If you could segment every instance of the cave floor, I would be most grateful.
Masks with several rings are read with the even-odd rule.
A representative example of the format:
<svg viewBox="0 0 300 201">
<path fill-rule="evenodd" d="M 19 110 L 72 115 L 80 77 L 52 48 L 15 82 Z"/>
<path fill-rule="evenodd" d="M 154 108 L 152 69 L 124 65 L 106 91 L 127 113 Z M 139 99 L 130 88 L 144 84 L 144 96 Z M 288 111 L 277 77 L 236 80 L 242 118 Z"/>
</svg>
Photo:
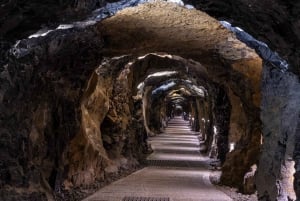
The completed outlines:
<svg viewBox="0 0 300 201">
<path fill-rule="evenodd" d="M 169 123 L 164 133 L 148 139 L 154 152 L 148 157 L 148 167 L 142 169 L 101 189 L 89 197 L 84 201 L 130 201 L 128 200 L 142 201 L 146 200 L 153 201 L 159 200 L 172 201 L 228 201 L 232 199 L 212 185 L 209 179 L 210 172 L 209 167 L 209 158 L 200 155 L 199 148 L 200 150 L 198 134 L 191 131 L 187 122 L 180 117 L 174 117 Z"/>
</svg>

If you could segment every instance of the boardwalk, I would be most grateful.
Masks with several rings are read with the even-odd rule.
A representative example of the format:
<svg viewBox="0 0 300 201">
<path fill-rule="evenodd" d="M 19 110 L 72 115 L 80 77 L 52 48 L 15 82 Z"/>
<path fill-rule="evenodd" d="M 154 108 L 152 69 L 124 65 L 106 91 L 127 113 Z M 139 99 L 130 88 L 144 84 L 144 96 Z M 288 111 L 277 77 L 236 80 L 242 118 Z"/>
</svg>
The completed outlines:
<svg viewBox="0 0 300 201">
<path fill-rule="evenodd" d="M 121 179 L 102 189 L 86 199 L 84 201 L 129 201 L 133 200 L 138 201 L 212 201 L 230 201 L 231 199 L 225 194 L 214 187 L 209 181 L 208 158 L 200 155 L 199 150 L 199 141 L 198 137 L 195 133 L 191 132 L 187 122 L 181 119 L 181 117 L 176 117 L 169 122 L 168 127 L 164 133 L 149 139 L 154 152 L 148 158 L 148 167 L 142 169 L 132 174 L 125 178 Z"/>
</svg>

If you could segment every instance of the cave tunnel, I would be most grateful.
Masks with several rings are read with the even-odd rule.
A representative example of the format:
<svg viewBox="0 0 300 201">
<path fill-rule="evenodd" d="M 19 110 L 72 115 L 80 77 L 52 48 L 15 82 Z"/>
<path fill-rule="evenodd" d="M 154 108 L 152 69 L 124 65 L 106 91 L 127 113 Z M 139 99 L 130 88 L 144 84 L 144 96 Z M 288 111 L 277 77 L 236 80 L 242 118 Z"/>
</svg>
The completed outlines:
<svg viewBox="0 0 300 201">
<path fill-rule="evenodd" d="M 300 151 L 299 122 L 300 87 L 299 83 L 300 33 L 299 19 L 300 4 L 295 1 L 272 0 L 268 2 L 244 1 L 191 1 L 159 0 L 151 1 L 141 0 L 97 1 L 35 2 L 30 0 L 25 3 L 17 0 L 4 2 L 0 9 L 0 43 L 1 47 L 0 74 L 0 200 L 10 201 L 14 200 L 110 200 L 179 200 L 234 200 L 287 201 L 300 199 L 299 166 Z"/>
</svg>

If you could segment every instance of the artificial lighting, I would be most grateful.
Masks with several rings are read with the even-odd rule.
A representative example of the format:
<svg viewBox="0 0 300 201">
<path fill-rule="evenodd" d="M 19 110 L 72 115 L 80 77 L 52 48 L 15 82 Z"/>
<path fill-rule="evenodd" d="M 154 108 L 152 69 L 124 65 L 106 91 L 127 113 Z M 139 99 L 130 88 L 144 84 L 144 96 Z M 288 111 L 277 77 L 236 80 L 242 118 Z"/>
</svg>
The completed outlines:
<svg viewBox="0 0 300 201">
<path fill-rule="evenodd" d="M 34 38 L 46 36 L 47 34 L 53 31 L 54 30 L 48 30 L 44 31 L 40 31 L 34 34 L 29 36 L 28 38 Z"/>
<path fill-rule="evenodd" d="M 139 60 L 143 59 L 148 55 L 146 55 L 138 57 Z"/>
<path fill-rule="evenodd" d="M 138 91 L 139 90 L 143 87 L 144 87 L 144 82 L 141 82 L 137 87 Z"/>
<path fill-rule="evenodd" d="M 214 128 L 214 134 L 217 134 L 217 127 L 216 126 L 212 127 Z"/>
<path fill-rule="evenodd" d="M 155 94 L 160 91 L 165 91 L 172 87 L 176 85 L 177 84 L 173 81 L 167 84 L 162 85 L 154 90 L 152 91 L 152 95 Z"/>
<path fill-rule="evenodd" d="M 202 88 L 204 87 L 199 87 L 195 85 L 192 85 L 191 88 L 193 90 L 200 96 L 203 97 L 205 96 L 205 92 L 203 91 L 206 90 Z"/>
<path fill-rule="evenodd" d="M 235 148 L 235 143 L 230 143 L 229 146 L 229 152 L 233 151 Z"/>
<path fill-rule="evenodd" d="M 61 30 L 73 28 L 75 26 L 72 24 L 63 24 L 59 25 L 56 29 L 60 29 Z"/>
<path fill-rule="evenodd" d="M 184 6 L 184 3 L 180 0 L 166 0 L 169 2 L 175 3 L 179 5 Z"/>
<path fill-rule="evenodd" d="M 147 79 L 153 77 L 163 76 L 172 75 L 177 73 L 177 71 L 161 71 L 163 72 L 159 72 L 151 74 L 147 76 Z"/>
</svg>

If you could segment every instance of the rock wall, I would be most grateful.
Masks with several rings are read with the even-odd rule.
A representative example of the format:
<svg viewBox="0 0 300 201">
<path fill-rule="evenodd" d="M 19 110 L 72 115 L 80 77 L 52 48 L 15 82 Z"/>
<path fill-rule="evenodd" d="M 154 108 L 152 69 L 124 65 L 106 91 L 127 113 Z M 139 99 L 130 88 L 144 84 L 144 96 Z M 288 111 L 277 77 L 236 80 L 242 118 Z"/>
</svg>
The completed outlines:
<svg viewBox="0 0 300 201">
<path fill-rule="evenodd" d="M 102 0 L 78 0 L 56 1 L 43 1 L 43 2 L 35 0 L 24 1 L 20 0 L 15 0 L 13 1 L 6 1 L 2 2 L 0 12 L 0 39 L 8 40 L 12 42 L 17 39 L 25 38 L 32 34 L 41 29 L 46 29 L 57 27 L 59 23 L 68 23 L 84 19 L 88 15 L 90 15 L 91 11 L 97 8 L 101 7 L 105 5 L 106 1 Z"/>
<path fill-rule="evenodd" d="M 299 192 L 299 173 L 297 125 L 298 119 L 298 78 L 290 73 L 283 74 L 270 66 L 265 65 L 262 90 L 260 95 L 260 82 L 261 62 L 251 49 L 240 43 L 227 31 L 207 15 L 162 3 L 152 6 L 144 6 L 139 10 L 129 9 L 98 24 L 97 28 L 80 24 L 75 28 L 55 31 L 43 37 L 19 41 L 9 54 L 10 42 L 22 37 L 26 37 L 37 30 L 43 23 L 56 25 L 60 22 L 82 19 L 91 10 L 104 4 L 104 0 L 58 2 L 12 1 L 3 2 L 0 12 L 1 55 L 0 94 L 0 179 L 1 195 L 6 195 L 5 200 L 44 200 L 53 191 L 60 191 L 62 183 L 66 186 L 91 183 L 96 179 L 103 179 L 106 173 L 116 172 L 121 164 L 127 164 L 126 159 L 139 158 L 145 147 L 145 139 L 140 100 L 130 99 L 134 95 L 136 78 L 129 68 L 123 69 L 130 59 L 122 58 L 111 66 L 115 71 L 102 74 L 101 79 L 95 74 L 91 77 L 95 68 L 100 64 L 103 56 L 120 55 L 125 53 L 142 54 L 151 51 L 163 51 L 203 61 L 212 81 L 224 85 L 229 93 L 230 102 L 243 105 L 232 109 L 233 113 L 242 112 L 245 119 L 231 118 L 229 139 L 231 134 L 238 138 L 235 150 L 227 155 L 223 168 L 222 182 L 226 184 L 241 187 L 244 175 L 257 160 L 261 139 L 261 124 L 259 117 L 260 96 L 263 96 L 261 116 L 263 125 L 264 143 L 258 168 L 257 178 L 258 194 L 261 200 L 287 199 L 289 193 L 284 184 L 291 174 L 291 163 L 292 152 L 296 164 L 295 185 L 297 196 Z M 294 72 L 299 73 L 299 37 L 298 2 L 273 0 L 257 2 L 243 1 L 204 1 L 186 1 L 220 19 L 226 19 L 268 43 L 272 49 L 278 51 L 284 58 L 288 58 Z M 233 133 L 238 124 L 239 137 Z M 149 113 L 145 117 L 146 126 L 149 121 Z M 207 127 L 212 132 L 213 124 L 209 123 Z M 169 14 L 175 18 L 170 22 Z M 266 174 L 270 182 L 265 183 Z M 18 188 L 15 192 L 8 187 Z M 90 84 L 86 85 L 88 78 Z"/>
<path fill-rule="evenodd" d="M 100 127 L 110 108 L 110 95 L 112 92 L 112 83 L 113 79 L 111 76 L 101 77 L 94 73 L 89 81 L 86 91 L 83 96 L 81 104 L 81 127 L 75 137 L 71 142 L 70 148 L 66 157 L 66 161 L 64 165 L 68 167 L 68 169 L 64 171 L 68 172 L 68 178 L 71 182 L 71 184 L 76 186 L 89 184 L 93 182 L 97 179 L 104 179 L 104 173 L 103 169 L 108 166 L 109 159 L 106 151 L 103 146 L 103 142 Z"/>
<path fill-rule="evenodd" d="M 226 159 L 222 167 L 221 183 L 227 185 L 236 187 L 243 191 L 243 176 L 249 171 L 251 166 L 257 162 L 260 150 L 261 126 L 259 118 L 260 90 L 261 60 L 259 59 L 250 59 L 240 61 L 230 65 L 224 63 L 224 67 L 222 70 L 218 70 L 218 74 L 227 76 L 214 77 L 214 81 L 223 84 L 231 105 L 231 112 L 229 128 L 228 137 L 231 140 L 235 140 L 234 150 L 226 155 Z M 213 69 L 209 69 L 209 74 L 215 75 Z M 244 114 L 244 119 L 242 118 Z"/>
<path fill-rule="evenodd" d="M 132 119 L 136 112 L 132 106 L 133 101 L 131 91 L 132 87 L 130 78 L 132 78 L 130 69 L 125 64 L 129 62 L 126 57 L 121 59 L 105 61 L 95 72 L 92 76 L 86 89 L 81 102 L 82 122 L 80 131 L 71 142 L 71 146 L 68 152 L 68 177 L 66 182 L 71 182 L 75 186 L 91 184 L 97 180 L 103 180 L 111 174 L 118 172 L 120 168 L 129 168 L 138 164 L 137 160 L 142 158 L 142 152 L 135 152 L 135 149 L 142 150 L 145 145 L 139 141 L 145 133 L 141 132 L 138 122 L 133 123 Z"/>
<path fill-rule="evenodd" d="M 69 146 L 70 140 L 77 134 L 80 129 L 80 98 L 85 84 L 88 77 L 98 64 L 100 63 L 101 57 L 96 49 L 101 46 L 100 41 L 93 41 L 95 31 L 91 29 L 73 31 L 68 33 L 68 37 L 56 33 L 45 38 L 28 41 L 23 41 L 24 47 L 33 47 L 30 53 L 21 58 L 11 55 L 7 58 L 8 63 L 1 67 L 1 99 L 0 105 L 1 109 L 0 133 L 1 137 L 1 190 L 3 195 L 9 195 L 17 197 L 28 197 L 28 199 L 37 199 L 30 196 L 36 196 L 40 197 L 46 190 L 47 193 L 60 188 L 59 184 L 64 176 L 63 168 L 64 152 Z M 19 192 L 25 192 L 21 195 L 8 193 L 9 186 L 17 187 Z M 90 49 L 82 48 L 81 51 L 77 51 L 78 47 L 86 47 L 83 43 L 90 37 Z M 9 200 L 14 198 L 6 198 Z"/>
<path fill-rule="evenodd" d="M 292 66 L 294 73 L 295 71 L 298 75 L 300 71 L 300 52 L 297 50 L 300 44 L 300 37 L 298 33 L 300 32 L 300 22 L 297 14 L 300 12 L 300 2 L 296 0 L 281 1 L 281 0 L 256 1 L 250 0 L 213 0 L 209 1 L 205 0 L 183 0 L 184 3 L 194 5 L 196 9 L 199 9 L 220 20 L 226 20 L 235 25 L 240 27 L 244 30 L 252 35 L 259 40 L 263 41 L 270 46 L 271 49 L 279 53 L 283 57 L 288 60 L 288 63 Z"/>
<path fill-rule="evenodd" d="M 299 81 L 297 77 L 291 73 L 283 73 L 273 68 L 267 64 L 265 64 L 263 73 L 262 86 L 262 92 L 263 96 L 262 101 L 262 106 L 261 117 L 263 125 L 263 145 L 256 178 L 256 184 L 258 191 L 258 196 L 260 200 L 288 200 L 288 197 L 295 199 L 293 193 L 286 191 L 288 190 L 284 184 L 283 180 L 286 175 L 282 175 L 281 170 L 285 168 L 291 168 L 286 161 L 291 160 L 292 156 L 291 154 L 294 150 L 294 159 L 297 163 L 298 159 L 297 155 L 298 151 L 297 142 L 295 140 L 297 125 L 297 120 L 299 116 L 299 109 L 295 106 L 299 104 Z M 298 194 L 297 181 L 297 167 L 296 165 L 295 184 L 296 194 Z"/>
<path fill-rule="evenodd" d="M 215 95 L 215 99 L 213 102 L 213 115 L 214 129 L 216 141 L 217 150 L 218 150 L 217 154 L 217 158 L 221 161 L 222 165 L 225 162 L 226 156 L 229 150 L 229 144 L 228 142 L 229 132 L 230 116 L 231 106 L 227 95 L 223 88 L 220 87 L 217 91 Z"/>
<path fill-rule="evenodd" d="M 131 100 L 131 79 L 126 69 L 122 71 L 129 60 L 125 58 L 106 68 L 112 70 L 104 73 L 100 70 L 95 73 L 93 72 L 101 62 L 102 58 L 100 52 L 102 45 L 99 39 L 100 34 L 92 27 L 54 32 L 43 38 L 24 40 L 18 44 L 24 47 L 13 52 L 8 59 L 8 64 L 1 69 L 1 121 L 1 156 L 0 175 L 1 195 L 5 196 L 5 200 L 18 200 L 51 199 L 52 192 L 60 192 L 65 188 L 89 184 L 98 179 L 106 179 L 110 173 L 114 173 L 121 168 L 130 168 L 137 165 L 137 159 L 142 158 L 142 153 L 136 153 L 135 150 L 143 151 L 146 145 L 140 142 L 144 134 L 141 120 L 131 121 L 132 114 L 136 113 Z M 100 125 L 103 120 L 112 119 L 116 129 L 112 136 L 101 135 L 100 127 L 105 134 L 109 133 L 107 125 Z M 111 149 L 103 146 L 103 139 L 110 141 L 116 145 Z M 113 119 L 117 111 L 117 122 Z"/>
</svg>

